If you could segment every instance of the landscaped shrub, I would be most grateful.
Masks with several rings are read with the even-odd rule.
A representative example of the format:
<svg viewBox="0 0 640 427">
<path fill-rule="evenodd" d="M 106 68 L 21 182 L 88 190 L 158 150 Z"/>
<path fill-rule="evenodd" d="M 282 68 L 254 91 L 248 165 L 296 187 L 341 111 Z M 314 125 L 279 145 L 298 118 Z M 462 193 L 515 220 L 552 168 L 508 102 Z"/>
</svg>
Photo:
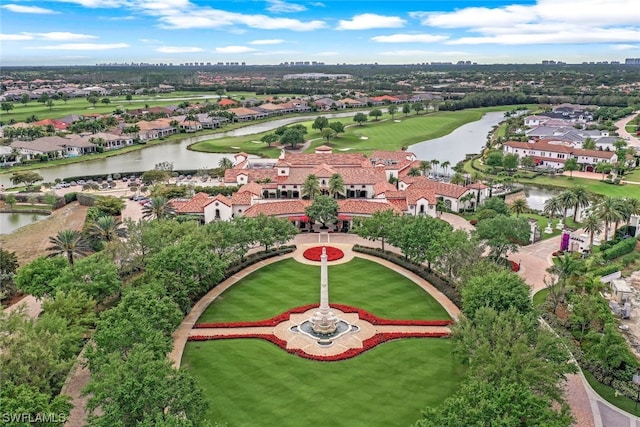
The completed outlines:
<svg viewBox="0 0 640 427">
<path fill-rule="evenodd" d="M 71 193 L 66 193 L 64 196 L 65 203 L 67 204 L 77 200 L 77 192 L 69 192 Z"/>
<path fill-rule="evenodd" d="M 80 205 L 85 206 L 93 206 L 95 200 L 97 196 L 83 193 L 77 193 L 76 198 Z"/>
<path fill-rule="evenodd" d="M 635 249 L 637 242 L 636 238 L 629 238 L 623 240 L 606 250 L 602 252 L 603 258 L 608 261 L 630 253 Z"/>
<path fill-rule="evenodd" d="M 271 250 L 267 252 L 260 252 L 252 254 L 246 257 L 244 261 L 233 264 L 229 266 L 225 272 L 224 279 L 232 276 L 242 270 L 256 263 L 266 259 L 285 254 L 295 251 L 296 247 L 293 245 L 289 246 L 283 246 L 279 248 Z"/>
<path fill-rule="evenodd" d="M 616 272 L 622 270 L 623 266 L 619 263 L 611 263 L 607 265 L 593 270 L 590 272 L 596 277 L 600 277 L 608 275 Z"/>
<path fill-rule="evenodd" d="M 414 273 L 431 284 L 453 302 L 457 307 L 461 307 L 461 298 L 458 292 L 455 288 L 453 284 L 449 283 L 446 279 L 439 276 L 434 272 L 430 272 L 422 265 L 406 260 L 400 255 L 387 251 L 383 252 L 378 248 L 373 248 L 357 245 L 353 245 L 353 251 L 372 255 L 394 263 Z"/>
<path fill-rule="evenodd" d="M 477 219 L 473 219 L 469 221 L 470 224 L 474 226 L 478 223 L 478 220 Z"/>
</svg>

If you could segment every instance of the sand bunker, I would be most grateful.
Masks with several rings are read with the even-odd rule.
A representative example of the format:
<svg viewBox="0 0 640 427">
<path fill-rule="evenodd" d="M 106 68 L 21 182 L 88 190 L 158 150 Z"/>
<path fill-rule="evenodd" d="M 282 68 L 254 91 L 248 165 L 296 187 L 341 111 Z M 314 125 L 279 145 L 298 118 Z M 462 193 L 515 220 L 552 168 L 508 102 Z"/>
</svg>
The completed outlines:
<svg viewBox="0 0 640 427">
<path fill-rule="evenodd" d="M 365 136 L 361 136 L 360 139 L 362 140 L 366 140 L 369 138 Z"/>
<path fill-rule="evenodd" d="M 342 151 L 347 151 L 355 149 L 351 147 L 346 147 L 348 148 L 340 148 L 337 150 Z"/>
</svg>

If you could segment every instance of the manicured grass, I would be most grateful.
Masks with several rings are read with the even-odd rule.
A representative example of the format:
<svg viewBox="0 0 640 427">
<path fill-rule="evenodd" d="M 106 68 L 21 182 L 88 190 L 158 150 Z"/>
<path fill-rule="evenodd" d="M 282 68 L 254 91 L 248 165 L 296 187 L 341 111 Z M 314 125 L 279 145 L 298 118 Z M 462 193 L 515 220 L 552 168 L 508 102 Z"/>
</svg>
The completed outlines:
<svg viewBox="0 0 640 427">
<path fill-rule="evenodd" d="M 13 103 L 14 109 L 8 113 L 0 111 L 0 120 L 6 122 L 12 119 L 18 122 L 23 120 L 32 115 L 36 115 L 39 120 L 47 118 L 55 119 L 64 117 L 70 114 L 84 114 L 111 113 L 118 107 L 125 110 L 162 106 L 177 105 L 184 101 L 174 98 L 185 98 L 195 104 L 203 104 L 207 101 L 211 103 L 217 102 L 217 98 L 205 98 L 205 96 L 217 96 L 214 91 L 203 92 L 183 91 L 175 91 L 175 92 L 152 95 L 134 95 L 132 101 L 127 101 L 125 96 L 98 96 L 98 102 L 94 106 L 87 101 L 86 97 L 68 99 L 66 103 L 62 100 L 54 100 L 54 105 L 51 109 L 45 105 L 35 100 L 29 101 L 26 105 L 19 102 Z M 242 97 L 249 98 L 264 98 L 268 95 L 259 96 L 251 92 L 235 92 L 221 96 L 225 98 L 229 96 L 238 102 Z M 107 97 L 111 102 L 105 105 L 99 101 Z M 296 95 L 278 95 L 282 98 L 290 97 Z"/>
<path fill-rule="evenodd" d="M 390 115 L 384 114 L 378 121 L 371 119 L 362 125 L 354 124 L 352 117 L 329 120 L 340 121 L 347 126 L 344 133 L 327 141 L 321 137 L 320 133 L 310 127 L 316 117 L 324 115 L 321 113 L 314 113 L 309 120 L 301 123 L 307 127 L 308 132 L 305 136 L 305 140 L 311 140 L 311 144 L 307 152 L 313 152 L 315 147 L 325 144 L 333 147 L 336 152 L 344 151 L 368 154 L 375 150 L 388 150 L 395 151 L 419 142 L 432 139 L 446 135 L 464 124 L 479 120 L 485 112 L 508 110 L 508 107 L 490 107 L 451 112 L 447 111 L 416 115 L 415 113 L 406 116 L 396 113 L 393 120 Z M 277 157 L 279 149 L 267 148 L 266 144 L 258 144 L 251 141 L 259 141 L 262 136 L 273 131 L 242 137 L 225 138 L 198 143 L 191 146 L 192 150 L 219 153 L 225 153 L 243 151 L 265 157 Z"/>
<path fill-rule="evenodd" d="M 526 213 L 519 216 L 523 218 L 527 218 L 536 219 L 538 226 L 541 231 L 541 236 L 542 240 L 556 236 L 561 234 L 562 230 L 555 229 L 558 223 L 560 219 L 556 218 L 551 221 L 551 225 L 553 232 L 549 234 L 544 233 L 544 228 L 545 229 L 549 221 L 548 217 L 542 215 L 531 213 Z M 564 224 L 569 227 L 576 229 L 580 228 L 580 224 L 573 221 L 573 220 L 570 216 L 564 219 Z"/>
<path fill-rule="evenodd" d="M 519 179 L 522 184 L 533 184 L 559 187 L 562 189 L 580 185 L 595 193 L 615 197 L 625 197 L 640 198 L 640 185 L 629 184 L 625 185 L 616 185 L 610 184 L 597 180 L 573 177 L 575 178 L 570 178 L 566 176 L 557 176 L 553 177 L 545 176 L 540 176 L 532 180 L 524 179 Z"/>
<path fill-rule="evenodd" d="M 270 343 L 256 339 L 236 339 L 187 343 L 181 365 L 198 379 L 211 406 L 206 417 L 211 421 L 236 426 L 368 426 L 413 425 L 423 408 L 439 404 L 457 389 L 464 374 L 464 368 L 452 355 L 452 341 L 447 339 L 407 339 L 388 342 L 354 358 L 337 362 L 323 362 L 307 360 L 290 354 Z M 293 307 L 319 302 L 319 267 L 288 259 L 268 265 L 246 277 L 221 295 L 200 318 L 198 322 L 254 320 L 271 317 Z M 356 258 L 347 263 L 329 267 L 330 302 L 357 306 L 382 317 L 408 319 L 448 319 L 446 312 L 434 299 L 412 282 L 400 275 L 371 261 Z"/>
<path fill-rule="evenodd" d="M 636 416 L 640 416 L 640 406 L 637 405 L 635 401 L 621 394 L 616 397 L 616 390 L 613 388 L 599 382 L 587 371 L 583 371 L 584 374 L 587 380 L 593 389 L 608 402 L 619 408 L 624 410 Z"/>
<path fill-rule="evenodd" d="M 259 320 L 272 317 L 294 307 L 319 303 L 319 290 L 320 270 L 318 266 L 302 264 L 292 259 L 288 259 L 264 267 L 245 278 L 222 294 L 200 317 L 199 322 L 237 321 L 244 320 Z M 428 294 L 407 278 L 385 267 L 367 260 L 356 258 L 349 262 L 329 267 L 330 303 L 351 305 L 364 309 L 380 317 L 399 319 L 450 319 L 445 309 Z"/>
<path fill-rule="evenodd" d="M 534 307 L 537 307 L 543 304 L 546 300 L 549 293 L 549 289 L 545 288 L 535 293 L 532 298 Z"/>
<path fill-rule="evenodd" d="M 196 377 L 210 403 L 207 418 L 211 421 L 236 427 L 249 426 L 406 426 L 414 424 L 424 408 L 441 404 L 444 399 L 454 393 L 460 384 L 464 371 L 452 355 L 452 341 L 445 339 L 407 339 L 388 342 L 354 358 L 338 362 L 322 362 L 306 360 L 287 353 L 270 343 L 255 339 L 238 339 L 187 343 L 182 365 Z"/>
</svg>

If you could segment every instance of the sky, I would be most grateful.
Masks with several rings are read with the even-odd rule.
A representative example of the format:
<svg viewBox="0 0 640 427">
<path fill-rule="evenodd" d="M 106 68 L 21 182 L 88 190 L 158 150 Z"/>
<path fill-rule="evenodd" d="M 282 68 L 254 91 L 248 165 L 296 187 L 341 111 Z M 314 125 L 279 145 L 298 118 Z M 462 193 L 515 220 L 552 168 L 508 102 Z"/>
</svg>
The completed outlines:
<svg viewBox="0 0 640 427">
<path fill-rule="evenodd" d="M 244 62 L 248 65 L 276 64 L 295 61 L 315 61 L 327 64 L 405 64 L 468 61 L 484 64 L 540 63 L 543 59 L 577 64 L 586 61 L 622 61 L 626 58 L 640 57 L 640 7 L 637 0 L 424 0 L 405 1 L 383 0 L 323 0 L 313 1 L 279 0 L 66 0 L 35 1 L 28 0 L 1 0 L 0 5 L 0 65 L 90 65 L 104 63 L 135 63 Z"/>
</svg>

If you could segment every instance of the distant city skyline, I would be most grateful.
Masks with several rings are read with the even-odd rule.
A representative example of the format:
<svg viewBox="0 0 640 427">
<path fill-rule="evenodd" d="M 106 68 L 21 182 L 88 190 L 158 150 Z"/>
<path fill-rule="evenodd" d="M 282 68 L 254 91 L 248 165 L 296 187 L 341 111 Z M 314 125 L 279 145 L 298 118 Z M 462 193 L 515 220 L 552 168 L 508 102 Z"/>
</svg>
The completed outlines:
<svg viewBox="0 0 640 427">
<path fill-rule="evenodd" d="M 514 63 L 540 63 L 544 60 L 572 63 L 614 61 L 624 62 L 625 58 L 640 57 L 640 10 L 635 0 L 529 0 L 351 1 L 326 0 L 322 1 L 247 0 L 227 1 L 177 0 L 6 0 L 0 7 L 0 64 L 7 66 L 30 65 L 91 65 L 101 63 L 213 63 L 244 62 L 248 65 L 264 65 L 303 61 L 329 64 L 401 64 L 469 61 L 481 64 Z"/>
</svg>

